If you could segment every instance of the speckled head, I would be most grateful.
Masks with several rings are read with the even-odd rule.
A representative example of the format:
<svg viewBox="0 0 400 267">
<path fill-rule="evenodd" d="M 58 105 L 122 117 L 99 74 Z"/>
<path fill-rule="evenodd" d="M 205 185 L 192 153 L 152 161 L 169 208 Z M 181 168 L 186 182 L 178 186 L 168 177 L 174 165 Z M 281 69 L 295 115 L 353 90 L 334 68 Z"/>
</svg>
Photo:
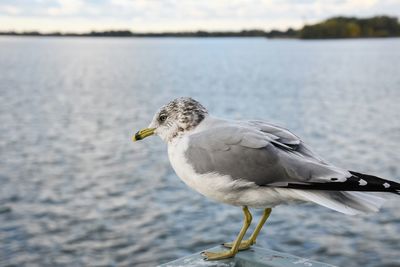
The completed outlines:
<svg viewBox="0 0 400 267">
<path fill-rule="evenodd" d="M 189 131 L 193 129 L 202 122 L 204 118 L 208 115 L 208 110 L 197 101 L 189 97 L 183 97 L 175 99 L 159 109 L 159 110 L 155 115 L 149 127 L 150 128 L 155 128 L 154 133 L 160 136 L 164 141 L 169 142 L 176 137 L 181 135 L 183 133 Z"/>
</svg>

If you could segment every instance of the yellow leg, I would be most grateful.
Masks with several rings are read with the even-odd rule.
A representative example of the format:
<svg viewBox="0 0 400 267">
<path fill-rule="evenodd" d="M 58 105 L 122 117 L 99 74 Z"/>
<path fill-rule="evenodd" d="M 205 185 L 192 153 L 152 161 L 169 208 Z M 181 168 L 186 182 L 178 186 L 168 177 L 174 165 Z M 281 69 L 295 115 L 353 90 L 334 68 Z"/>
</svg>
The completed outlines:
<svg viewBox="0 0 400 267">
<path fill-rule="evenodd" d="M 248 240 L 244 240 L 240 243 L 239 250 L 245 250 L 249 248 L 256 243 L 256 239 L 259 233 L 266 221 L 269 217 L 272 210 L 271 208 L 266 208 L 268 209 L 265 209 L 263 214 L 261 218 L 254 231 Z M 222 245 L 228 248 L 232 248 L 233 244 L 233 242 L 228 242 L 230 243 L 225 243 Z"/>
<path fill-rule="evenodd" d="M 247 206 L 242 207 L 244 215 L 244 220 L 243 225 L 236 239 L 233 243 L 231 248 L 229 251 L 217 252 L 210 252 L 206 251 L 202 253 L 202 257 L 203 256 L 205 260 L 217 260 L 229 258 L 234 257 L 237 253 L 239 249 L 239 246 L 246 232 L 250 225 L 252 220 L 252 216 L 247 207 Z"/>
</svg>

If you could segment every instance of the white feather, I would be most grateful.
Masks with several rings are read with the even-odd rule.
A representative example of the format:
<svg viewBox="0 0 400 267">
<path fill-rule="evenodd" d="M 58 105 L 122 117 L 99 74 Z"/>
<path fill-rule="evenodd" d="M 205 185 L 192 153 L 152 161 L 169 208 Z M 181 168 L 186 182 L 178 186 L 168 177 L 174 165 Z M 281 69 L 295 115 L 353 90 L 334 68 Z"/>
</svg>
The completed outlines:
<svg viewBox="0 0 400 267">
<path fill-rule="evenodd" d="M 342 192 L 345 194 L 352 197 L 353 199 L 357 201 L 365 208 L 366 212 L 375 212 L 379 211 L 379 210 L 386 200 L 383 198 L 374 195 L 370 193 L 358 192 Z"/>
<path fill-rule="evenodd" d="M 379 197 L 370 194 L 359 192 L 335 192 L 304 190 L 296 190 L 297 195 L 298 194 L 307 200 L 326 207 L 339 212 L 350 215 L 353 215 L 371 212 L 377 212 L 385 200 Z"/>
</svg>

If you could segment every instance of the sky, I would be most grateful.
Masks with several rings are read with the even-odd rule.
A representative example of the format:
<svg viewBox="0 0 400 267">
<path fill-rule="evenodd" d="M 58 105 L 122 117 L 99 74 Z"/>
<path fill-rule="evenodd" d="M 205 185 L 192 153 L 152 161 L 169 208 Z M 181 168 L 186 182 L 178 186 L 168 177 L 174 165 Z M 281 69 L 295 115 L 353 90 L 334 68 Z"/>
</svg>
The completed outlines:
<svg viewBox="0 0 400 267">
<path fill-rule="evenodd" d="M 211 31 L 253 29 L 269 30 L 274 29 L 285 30 L 289 27 L 298 28 L 307 23 L 313 23 L 334 16 L 341 15 L 363 17 L 385 14 L 400 17 L 400 0 L 260 0 L 0 0 L 0 31 L 6 31 L 10 30 L 21 31 L 37 30 L 43 32 L 59 31 L 64 32 L 85 32 L 93 30 L 112 30 L 123 29 L 140 32 L 185 31 L 206 30 Z"/>
</svg>

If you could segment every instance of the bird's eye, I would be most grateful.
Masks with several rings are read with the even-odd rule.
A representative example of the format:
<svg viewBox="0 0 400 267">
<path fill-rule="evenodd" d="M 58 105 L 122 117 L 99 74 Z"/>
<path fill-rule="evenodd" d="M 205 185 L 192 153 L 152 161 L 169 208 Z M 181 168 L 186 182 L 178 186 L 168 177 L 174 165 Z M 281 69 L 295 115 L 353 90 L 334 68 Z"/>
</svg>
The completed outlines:
<svg viewBox="0 0 400 267">
<path fill-rule="evenodd" d="M 159 116 L 159 121 L 163 122 L 167 119 L 167 115 L 162 114 L 162 115 Z"/>
</svg>

